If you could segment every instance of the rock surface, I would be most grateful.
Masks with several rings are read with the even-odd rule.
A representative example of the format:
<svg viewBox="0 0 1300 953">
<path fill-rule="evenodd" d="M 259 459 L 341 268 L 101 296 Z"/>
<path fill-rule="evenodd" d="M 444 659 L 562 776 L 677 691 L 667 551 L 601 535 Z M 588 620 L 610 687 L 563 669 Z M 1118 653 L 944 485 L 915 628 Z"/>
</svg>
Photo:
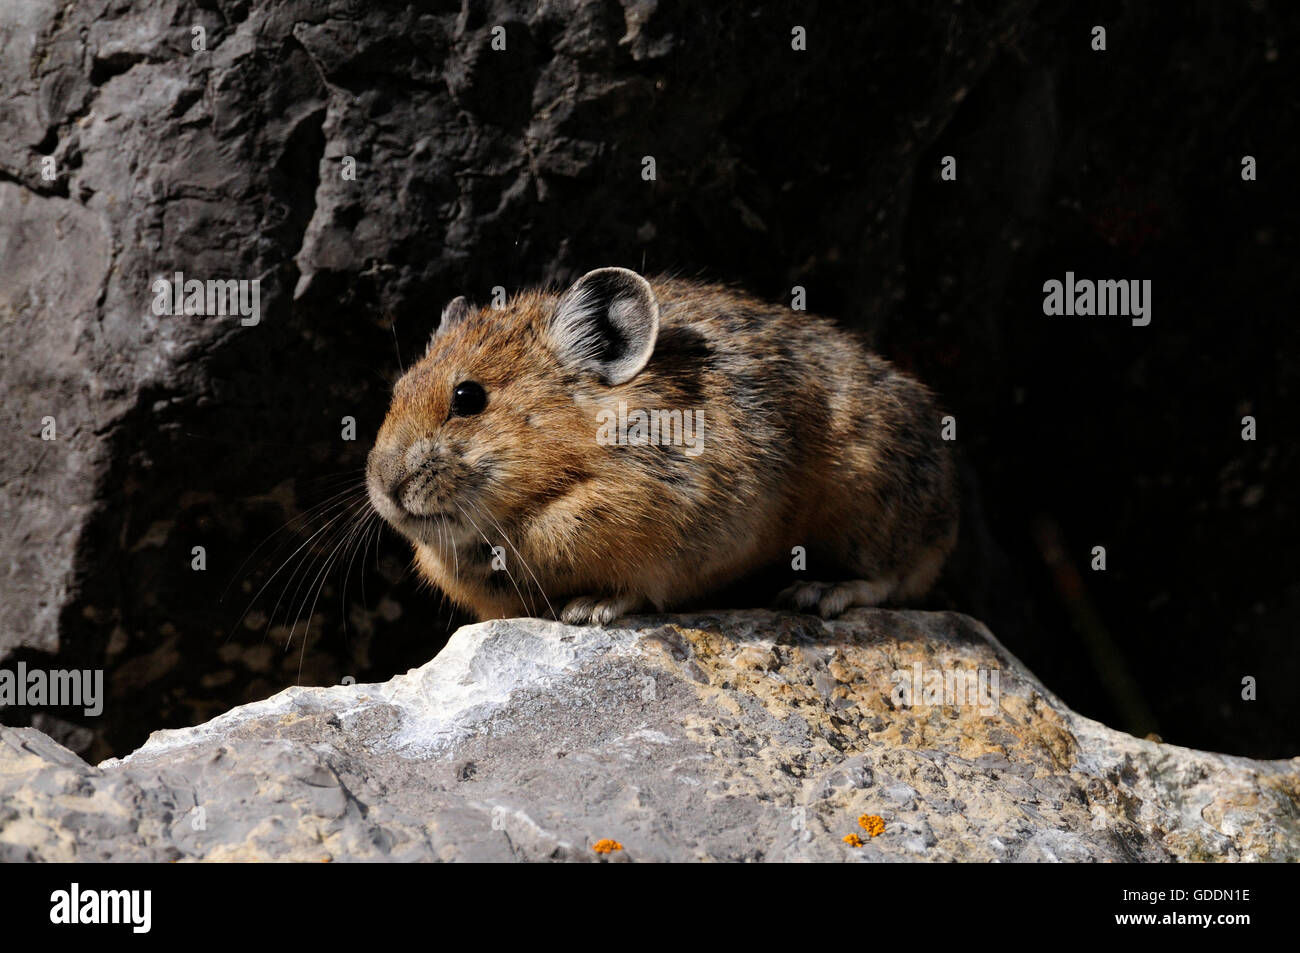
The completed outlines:
<svg viewBox="0 0 1300 953">
<path fill-rule="evenodd" d="M 836 622 L 765 612 L 639 617 L 605 630 L 533 620 L 501 620 L 459 629 L 436 659 L 384 684 L 292 689 L 189 729 L 161 731 L 130 756 L 92 767 L 33 729 L 0 728 L 0 860 L 565 860 L 1120 861 L 1300 859 L 1300 760 L 1260 762 L 1134 739 L 1074 713 L 1047 690 L 978 623 L 959 614 L 854 610 Z M 891 674 L 920 664 L 922 671 L 997 671 L 997 706 L 903 704 Z M 858 819 L 879 817 L 875 837 Z M 602 854 L 593 847 L 610 839 L 620 845 Z"/>
</svg>

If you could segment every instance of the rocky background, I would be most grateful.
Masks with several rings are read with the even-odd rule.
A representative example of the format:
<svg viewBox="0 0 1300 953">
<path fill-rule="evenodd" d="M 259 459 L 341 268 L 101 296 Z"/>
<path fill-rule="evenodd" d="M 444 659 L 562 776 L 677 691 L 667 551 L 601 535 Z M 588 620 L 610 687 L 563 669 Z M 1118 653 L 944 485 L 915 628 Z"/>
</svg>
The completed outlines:
<svg viewBox="0 0 1300 953">
<path fill-rule="evenodd" d="M 412 582 L 403 545 L 390 536 L 346 540 L 335 494 L 354 487 L 398 369 L 419 351 L 449 297 L 570 278 L 606 263 L 727 279 L 776 300 L 805 285 L 810 307 L 865 330 L 883 352 L 932 382 L 958 420 L 967 490 L 964 548 L 934 601 L 980 617 L 1072 707 L 1122 729 L 1234 754 L 1281 758 L 1297 752 L 1297 445 L 1296 96 L 1300 9 L 1286 2 L 915 2 L 895 5 L 608 2 L 385 3 L 276 0 L 9 0 L 0 11 L 0 409 L 9 438 L 0 465 L 0 654 L 43 667 L 105 667 L 111 697 L 101 718 L 24 709 L 0 713 L 6 725 L 34 723 L 92 761 L 133 750 L 155 728 L 188 726 L 289 686 L 382 680 L 429 659 L 459 621 Z M 1153 323 L 1043 317 L 1041 282 L 1064 273 L 1154 281 Z M 173 274 L 262 279 L 262 322 L 153 316 L 151 282 Z M 938 180 L 942 156 L 958 157 L 958 182 Z M 1089 572 L 1090 549 L 1107 546 L 1108 571 Z M 1258 417 L 1259 440 L 1240 440 L 1242 415 Z M 1257 156 L 1259 181 L 1240 180 L 1244 154 Z M 1092 25 L 1107 26 L 1107 51 L 1090 49 Z M 790 49 L 794 24 L 807 27 L 808 51 Z M 1246 675 L 1260 679 L 1258 701 L 1240 699 Z M 356 417 L 357 440 L 341 440 L 342 417 Z M 657 181 L 641 180 L 644 155 L 656 157 Z M 45 416 L 56 418 L 58 440 L 40 439 Z M 490 48 L 495 26 L 505 26 L 506 51 Z M 189 568 L 201 544 L 207 571 Z"/>
</svg>

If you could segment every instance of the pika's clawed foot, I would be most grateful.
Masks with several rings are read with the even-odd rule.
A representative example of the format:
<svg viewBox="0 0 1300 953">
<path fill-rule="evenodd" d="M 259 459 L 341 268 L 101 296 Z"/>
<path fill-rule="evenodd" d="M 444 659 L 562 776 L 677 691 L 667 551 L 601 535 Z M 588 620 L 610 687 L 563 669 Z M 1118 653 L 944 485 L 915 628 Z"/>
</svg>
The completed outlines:
<svg viewBox="0 0 1300 953">
<path fill-rule="evenodd" d="M 560 613 L 560 621 L 574 625 L 596 625 L 605 626 L 639 606 L 640 601 L 636 596 L 625 595 L 602 599 L 586 596 L 576 598 L 568 602 Z"/>
<path fill-rule="evenodd" d="M 836 583 L 804 582 L 797 583 L 782 591 L 776 598 L 777 605 L 790 607 L 803 611 L 812 610 L 823 618 L 835 618 L 851 607 L 869 607 L 878 605 L 886 600 L 896 585 L 891 581 L 865 581 L 860 580 Z"/>
</svg>

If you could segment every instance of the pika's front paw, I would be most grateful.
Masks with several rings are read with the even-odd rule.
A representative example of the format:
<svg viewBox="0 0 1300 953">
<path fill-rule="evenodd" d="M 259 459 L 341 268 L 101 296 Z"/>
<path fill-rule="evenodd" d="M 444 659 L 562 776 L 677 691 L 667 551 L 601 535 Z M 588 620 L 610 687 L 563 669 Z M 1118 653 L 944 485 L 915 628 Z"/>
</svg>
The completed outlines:
<svg viewBox="0 0 1300 953">
<path fill-rule="evenodd" d="M 596 625 L 605 626 L 638 607 L 640 600 L 633 596 L 618 596 L 605 599 L 585 596 L 576 598 L 567 603 L 560 614 L 560 620 L 565 623 L 575 625 Z"/>
<path fill-rule="evenodd" d="M 812 610 L 823 618 L 829 619 L 837 617 L 851 607 L 869 607 L 878 605 L 887 599 L 894 587 L 893 581 L 863 581 L 859 580 L 836 583 L 804 582 L 797 583 L 782 591 L 777 597 L 776 604 L 804 611 Z"/>
</svg>

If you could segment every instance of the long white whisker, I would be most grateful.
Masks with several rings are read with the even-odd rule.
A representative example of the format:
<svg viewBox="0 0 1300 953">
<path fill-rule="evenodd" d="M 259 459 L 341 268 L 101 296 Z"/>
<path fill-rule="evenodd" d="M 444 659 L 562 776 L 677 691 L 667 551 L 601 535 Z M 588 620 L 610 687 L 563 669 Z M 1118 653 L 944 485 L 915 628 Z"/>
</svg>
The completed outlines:
<svg viewBox="0 0 1300 953">
<path fill-rule="evenodd" d="M 227 637 L 228 640 L 251 609 L 267 588 L 297 554 L 312 543 L 312 541 L 326 531 L 343 513 L 339 512 L 330 518 L 321 528 L 317 530 L 295 549 L 266 580 L 249 602 L 235 623 Z M 277 609 L 279 604 L 277 599 Z"/>
<path fill-rule="evenodd" d="M 320 581 L 316 588 L 316 594 L 307 613 L 302 646 L 300 650 L 300 663 L 298 677 L 299 683 L 301 683 L 302 668 L 305 661 L 305 650 L 310 631 L 310 627 L 316 606 L 325 586 L 328 572 L 340 557 L 346 558 L 347 552 L 356 538 L 358 532 L 364 525 L 369 516 L 368 510 L 359 515 L 354 512 L 352 526 L 326 562 L 319 573 Z M 346 628 L 346 604 L 345 600 L 346 574 L 342 588 L 344 596 L 341 613 L 344 625 Z M 293 638 L 291 629 L 290 643 Z M 295 618 L 295 629 L 298 622 Z"/>
<path fill-rule="evenodd" d="M 351 572 L 357 558 L 358 554 L 362 553 L 363 545 L 368 545 L 371 525 L 377 515 L 372 509 L 361 518 L 359 534 L 353 539 L 351 547 L 351 556 L 348 560 L 344 573 L 340 596 L 340 609 L 343 632 L 346 640 L 348 617 L 346 595 Z M 362 596 L 364 604 L 364 571 L 362 577 Z M 364 554 L 361 561 L 364 567 Z"/>
<path fill-rule="evenodd" d="M 454 578 L 459 580 L 458 569 L 458 554 L 455 542 L 450 530 L 446 525 L 447 517 L 442 515 L 439 522 L 439 533 L 441 542 L 443 530 L 446 529 L 447 543 L 452 548 L 454 563 Z M 446 633 L 450 635 L 450 629 L 453 613 L 449 610 L 447 617 Z M 443 607 L 449 606 L 450 600 L 444 589 L 443 594 Z"/>
<path fill-rule="evenodd" d="M 312 519 L 331 509 L 346 503 L 348 501 L 339 499 L 359 492 L 360 488 L 352 487 L 334 494 L 291 518 L 261 541 L 244 559 L 229 580 L 218 599 L 218 603 L 223 601 L 231 586 L 254 556 L 275 537 L 303 521 Z"/>
<path fill-rule="evenodd" d="M 311 598 L 311 603 L 304 627 L 304 638 L 300 658 L 299 681 L 301 677 L 301 670 L 305 655 L 305 648 L 315 607 L 323 590 L 329 569 L 335 563 L 340 552 L 344 551 L 356 530 L 358 515 L 369 501 L 361 501 L 349 511 L 346 528 L 337 534 L 326 557 L 322 561 L 320 568 L 308 587 L 291 628 L 286 646 L 291 645 L 302 611 L 314 588 L 315 596 Z"/>
<path fill-rule="evenodd" d="M 363 501 L 356 501 L 331 519 L 329 527 L 330 531 L 319 548 L 314 550 L 295 567 L 285 583 L 268 620 L 268 633 L 273 626 L 275 615 L 295 578 L 299 579 L 286 606 L 286 622 L 289 617 L 290 607 L 298 601 L 298 595 L 314 569 L 337 544 L 341 536 L 350 525 L 357 509 Z M 292 629 L 284 649 L 287 651 L 292 639 Z M 296 625 L 298 616 L 294 614 L 293 618 Z"/>
<path fill-rule="evenodd" d="M 535 617 L 535 611 L 523 594 L 508 567 L 504 570 L 520 598 L 521 603 L 531 616 Z M 492 544 L 490 540 L 482 531 L 465 510 L 453 501 L 462 514 L 474 527 L 490 548 L 492 548 Z"/>
<path fill-rule="evenodd" d="M 459 582 L 458 553 L 458 549 L 455 538 L 451 532 L 450 527 L 446 525 L 446 515 L 441 517 L 443 526 L 446 528 L 448 543 L 453 553 L 454 567 L 453 577 Z"/>
<path fill-rule="evenodd" d="M 526 560 L 510 540 L 501 526 L 492 516 L 480 507 L 475 509 L 479 515 L 492 523 L 505 541 L 520 560 L 531 577 L 547 606 L 552 618 L 556 618 L 556 613 L 547 596 L 544 588 Z"/>
</svg>

